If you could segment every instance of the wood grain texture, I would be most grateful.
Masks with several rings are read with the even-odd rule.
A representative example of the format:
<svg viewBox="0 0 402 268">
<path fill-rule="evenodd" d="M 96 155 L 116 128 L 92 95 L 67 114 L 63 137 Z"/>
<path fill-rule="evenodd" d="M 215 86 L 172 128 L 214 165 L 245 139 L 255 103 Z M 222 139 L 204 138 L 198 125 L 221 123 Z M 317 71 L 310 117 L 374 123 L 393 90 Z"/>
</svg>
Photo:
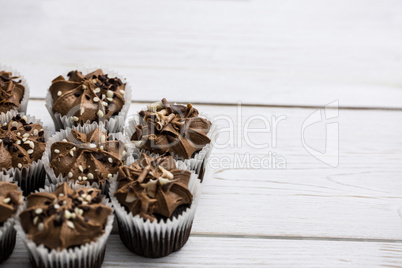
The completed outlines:
<svg viewBox="0 0 402 268">
<path fill-rule="evenodd" d="M 319 241 L 295 240 L 261 239 L 217 238 L 191 236 L 187 244 L 179 251 L 161 259 L 149 259 L 136 256 L 125 248 L 117 235 L 111 235 L 108 242 L 105 259 L 102 267 L 205 267 L 288 267 L 332 267 L 336 268 L 345 267 L 402 267 L 402 244 L 398 243 L 372 242 Z M 30 267 L 25 247 L 22 242 L 18 241 L 15 251 L 9 260 L 1 266 L 5 268 L 18 267 Z"/>
<path fill-rule="evenodd" d="M 0 10 L 0 24 L 7 41 L 0 44 L 0 63 L 12 65 L 25 74 L 32 87 L 31 97 L 44 97 L 51 80 L 57 76 L 75 67 L 89 64 L 114 68 L 126 76 L 134 87 L 134 100 L 152 100 L 159 94 L 168 94 L 172 100 L 180 101 L 232 103 L 236 102 L 277 105 L 306 105 L 321 106 L 338 99 L 341 106 L 354 107 L 391 107 L 402 108 L 402 79 L 400 73 L 402 66 L 402 20 L 400 14 L 402 10 L 402 2 L 397 0 L 355 0 L 343 1 L 293 0 L 281 1 L 265 0 L 243 1 L 160 0 L 144 1 L 115 1 L 112 6 L 108 1 L 84 2 L 76 0 L 60 1 L 35 1 L 19 0 L 7 2 Z"/>
<path fill-rule="evenodd" d="M 222 115 L 231 120 L 236 127 L 241 120 L 243 128 L 248 119 L 258 115 L 272 121 L 273 116 L 286 118 L 278 123 L 277 131 L 276 148 L 273 147 L 272 133 L 258 133 L 250 134 L 250 142 L 271 144 L 268 148 L 257 149 L 246 142 L 243 134 L 238 134 L 238 128 L 234 128 L 234 143 L 227 147 L 214 149 L 211 158 L 220 162 L 221 166 L 211 163 L 208 174 L 203 184 L 202 195 L 193 229 L 194 234 L 204 234 L 301 237 L 402 240 L 402 180 L 402 149 L 400 139 L 402 132 L 402 125 L 395 122 L 400 122 L 400 112 L 360 111 L 339 110 L 339 118 L 333 119 L 339 123 L 339 166 L 333 168 L 316 159 L 307 152 L 301 143 L 301 129 L 303 122 L 315 111 L 310 109 L 259 108 L 243 107 L 241 119 L 237 118 L 238 108 L 198 105 L 197 108 L 221 126 L 217 147 L 230 140 L 226 129 L 229 121 L 222 120 Z M 253 167 L 240 167 L 236 157 L 243 159 L 248 154 L 251 159 L 266 157 L 269 152 L 275 153 L 286 160 L 286 169 L 280 169 Z M 319 123 L 306 128 L 305 137 L 307 144 L 321 151 L 325 141 L 325 125 Z M 43 119 L 46 126 L 52 126 L 52 122 L 42 101 L 29 101 L 28 112 Z M 130 109 L 130 114 L 143 108 L 144 104 L 134 103 Z M 264 127 L 262 121 L 254 120 L 250 126 L 254 128 Z"/>
</svg>

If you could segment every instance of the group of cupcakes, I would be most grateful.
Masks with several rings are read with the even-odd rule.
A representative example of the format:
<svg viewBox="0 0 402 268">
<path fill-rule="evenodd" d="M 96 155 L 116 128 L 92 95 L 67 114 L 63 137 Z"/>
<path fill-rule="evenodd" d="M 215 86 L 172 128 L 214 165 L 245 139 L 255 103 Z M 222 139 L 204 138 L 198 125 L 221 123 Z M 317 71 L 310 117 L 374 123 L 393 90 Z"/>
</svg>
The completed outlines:
<svg viewBox="0 0 402 268">
<path fill-rule="evenodd" d="M 190 104 L 183 105 L 170 103 L 165 99 L 148 105 L 137 114 L 128 116 L 128 111 L 131 101 L 131 89 L 129 83 L 117 73 L 107 70 L 73 70 L 52 80 L 46 99 L 46 106 L 54 122 L 56 133 L 51 134 L 41 121 L 26 113 L 29 91 L 25 79 L 16 71 L 0 66 L 0 216 L 0 263 L 11 255 L 15 244 L 16 229 L 27 248 L 32 267 L 100 267 L 103 261 L 108 237 L 116 217 L 121 240 L 128 249 L 138 255 L 155 258 L 166 256 L 183 247 L 189 237 L 200 194 L 200 186 L 203 179 L 207 160 L 212 149 L 211 136 L 213 125 Z"/>
</svg>

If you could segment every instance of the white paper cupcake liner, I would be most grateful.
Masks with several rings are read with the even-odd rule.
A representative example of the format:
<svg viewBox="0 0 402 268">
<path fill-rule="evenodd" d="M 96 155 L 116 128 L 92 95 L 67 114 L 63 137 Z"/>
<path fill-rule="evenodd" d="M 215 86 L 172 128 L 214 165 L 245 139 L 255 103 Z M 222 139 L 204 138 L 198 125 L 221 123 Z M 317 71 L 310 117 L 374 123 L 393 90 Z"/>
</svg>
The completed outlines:
<svg viewBox="0 0 402 268">
<path fill-rule="evenodd" d="M 26 168 L 24 167 L 20 169 L 20 168 L 3 169 L 3 172 L 12 176 L 14 181 L 17 181 L 19 186 L 23 191 L 25 196 L 37 189 L 38 189 L 44 186 L 46 177 L 43 163 L 44 157 L 43 153 L 42 158 L 32 163 Z M 31 122 L 41 124 L 44 131 L 45 142 L 48 140 L 50 131 L 49 131 L 48 127 L 44 126 L 41 120 L 37 119 L 33 116 L 22 113 L 15 111 L 11 111 L 7 113 L 0 115 L 0 124 L 8 122 L 15 116 L 19 113 L 22 117 L 24 114 L 27 118 L 27 122 Z"/>
<path fill-rule="evenodd" d="M 9 66 L 0 64 L 0 71 L 4 71 L 11 72 L 13 76 L 17 76 L 20 77 L 21 83 L 25 88 L 24 95 L 20 103 L 20 107 L 17 109 L 15 109 L 21 113 L 26 113 L 29 97 L 30 90 L 27 81 L 24 76 L 21 75 L 20 72 Z"/>
<path fill-rule="evenodd" d="M 166 221 L 154 221 L 151 223 L 149 219 L 145 221 L 138 215 L 133 216 L 131 212 L 127 213 L 126 209 L 120 204 L 114 195 L 118 186 L 117 181 L 113 181 L 110 187 L 110 197 L 115 210 L 115 213 L 119 228 L 120 237 L 124 245 L 133 252 L 139 255 L 147 257 L 156 258 L 166 256 L 182 248 L 187 241 L 189 237 L 201 193 L 201 186 L 196 174 L 192 172 L 188 187 L 193 195 L 193 200 L 191 206 L 180 215 Z"/>
<path fill-rule="evenodd" d="M 216 124 L 212 123 L 211 127 L 207 135 L 210 138 L 211 142 L 205 146 L 190 159 L 183 159 L 175 157 L 176 160 L 181 160 L 185 162 L 190 168 L 190 170 L 195 172 L 202 183 L 206 170 L 211 152 L 218 136 L 218 132 L 217 129 Z M 135 131 L 135 126 L 139 124 L 140 120 L 138 112 L 130 118 L 127 122 L 124 128 L 124 135 L 130 140 L 132 135 Z M 135 159 L 137 159 L 143 152 L 149 155 L 153 154 L 154 156 L 158 155 L 147 150 L 136 147 L 133 153 Z M 209 117 L 205 116 L 199 116 L 208 120 L 209 120 Z M 146 110 L 146 107 L 141 110 Z M 135 146 L 137 145 L 131 141 Z"/>
<path fill-rule="evenodd" d="M 2 224 L 4 225 L 0 227 L 0 263 L 1 263 L 6 260 L 10 257 L 14 249 L 16 240 L 16 231 L 14 228 L 16 216 L 22 211 L 23 207 L 22 203 L 18 209 L 16 213 L 6 221 Z M 1 177 L 1 181 L 10 182 L 12 183 L 12 177 L 3 174 Z M 20 187 L 18 190 L 21 191 Z"/>
<path fill-rule="evenodd" d="M 36 243 L 28 238 L 28 236 L 24 231 L 20 222 L 18 213 L 15 224 L 15 228 L 23 241 L 28 251 L 32 267 L 51 268 L 61 267 L 66 268 L 86 268 L 101 267 L 104 257 L 107 241 L 113 226 L 114 216 L 112 212 L 109 216 L 105 228 L 105 232 L 95 241 L 70 249 L 66 249 L 59 251 L 54 249 L 50 250 L 43 245 L 36 245 Z M 44 188 L 40 189 L 39 192 L 54 192 L 59 184 L 47 184 Z M 113 209 L 112 205 L 107 198 L 103 198 L 102 204 L 107 206 Z M 26 209 L 27 204 L 24 202 L 21 212 Z M 86 186 L 77 185 L 73 189 L 83 188 Z"/>
<path fill-rule="evenodd" d="M 103 123 L 108 132 L 113 133 L 121 132 L 124 126 L 124 124 L 129 108 L 131 104 L 131 95 L 132 97 L 131 87 L 130 83 L 121 75 L 115 71 L 106 68 L 92 67 L 81 67 L 77 68 L 73 68 L 70 70 L 78 70 L 85 74 L 89 73 L 97 69 L 101 69 L 104 73 L 109 75 L 109 77 L 116 77 L 120 78 L 123 83 L 126 83 L 124 98 L 125 99 L 125 103 L 122 108 L 118 115 L 112 117 L 107 120 L 99 121 L 99 123 Z M 55 127 L 56 131 L 70 127 L 70 128 L 75 126 L 74 122 L 71 118 L 71 116 L 65 115 L 64 116 L 58 113 L 53 113 L 52 108 L 53 104 L 53 100 L 49 90 L 47 90 L 46 101 L 45 105 L 53 120 Z M 92 124 L 89 120 L 84 124 Z M 67 78 L 67 72 L 63 76 Z"/>
<path fill-rule="evenodd" d="M 58 177 L 50 166 L 51 158 L 51 145 L 56 142 L 60 141 L 67 138 L 70 134 L 73 129 L 86 134 L 98 128 L 102 131 L 107 131 L 102 123 L 98 124 L 96 121 L 91 124 L 87 124 L 83 126 L 80 125 L 72 128 L 68 127 L 65 129 L 55 133 L 49 138 L 47 145 L 46 150 L 44 154 L 43 161 L 47 177 L 50 183 L 56 184 L 62 182 L 70 181 L 69 177 L 64 177 L 60 173 Z M 128 139 L 121 133 L 109 133 L 109 136 L 114 140 L 118 140 L 122 141 L 125 145 L 121 151 L 125 150 L 127 152 L 127 156 L 122 158 L 124 163 L 126 157 L 132 154 L 134 147 Z M 101 189 L 103 194 L 108 194 L 109 184 L 110 186 L 110 181 L 102 185 L 95 183 L 89 186 L 96 188 Z"/>
</svg>

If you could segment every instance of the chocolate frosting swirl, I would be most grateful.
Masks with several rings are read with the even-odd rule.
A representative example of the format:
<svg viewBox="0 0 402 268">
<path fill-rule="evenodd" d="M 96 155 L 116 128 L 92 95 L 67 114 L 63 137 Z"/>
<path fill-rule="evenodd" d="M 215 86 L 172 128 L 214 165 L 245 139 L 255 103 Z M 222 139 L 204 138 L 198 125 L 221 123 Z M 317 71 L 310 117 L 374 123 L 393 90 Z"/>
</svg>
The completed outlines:
<svg viewBox="0 0 402 268">
<path fill-rule="evenodd" d="M 53 143 L 51 147 L 51 157 L 50 166 L 54 171 L 57 177 L 61 174 L 69 179 L 72 179 L 80 184 L 86 184 L 88 181 L 91 185 L 95 182 L 100 186 L 110 179 L 118 172 L 118 168 L 122 165 L 121 155 L 124 157 L 126 153 L 124 150 L 124 144 L 117 140 L 111 140 L 106 132 L 102 132 L 98 127 L 87 134 L 72 130 L 70 135 L 62 141 Z"/>
<path fill-rule="evenodd" d="M 45 150 L 46 146 L 44 135 L 44 131 L 41 124 L 35 124 L 31 122 L 27 122 L 27 117 L 18 114 L 7 123 L 0 127 L 0 169 L 20 168 L 27 167 L 33 162 L 41 158 Z"/>
<path fill-rule="evenodd" d="M 22 201 L 22 192 L 18 190 L 18 186 L 12 183 L 11 183 L 0 181 L 0 225 L 10 218 L 11 216 L 15 214 L 17 210 L 19 205 L 21 205 Z"/>
<path fill-rule="evenodd" d="M 151 222 L 155 220 L 171 218 L 179 207 L 185 205 L 190 206 L 192 202 L 192 195 L 188 188 L 191 172 L 177 169 L 172 156 L 163 156 L 155 158 L 142 154 L 139 160 L 129 166 L 120 167 L 118 179 L 118 190 L 114 193 L 117 200 L 134 216 L 138 214 L 145 220 L 149 219 Z"/>
<path fill-rule="evenodd" d="M 20 215 L 21 224 L 29 239 L 33 240 L 38 245 L 42 244 L 48 248 L 60 250 L 83 245 L 97 240 L 97 238 L 103 234 L 108 216 L 112 213 L 112 209 L 100 203 L 103 197 L 98 189 L 88 188 L 82 188 L 74 191 L 65 183 L 58 186 L 54 193 L 43 192 L 32 194 L 27 197 L 27 209 L 23 211 Z"/>
<path fill-rule="evenodd" d="M 0 71 L 0 113 L 5 113 L 13 109 L 18 109 L 23 98 L 25 91 L 25 87 L 21 84 L 21 80 L 18 81 L 14 80 L 20 78 L 17 76 L 13 76 L 11 72 Z"/>
<path fill-rule="evenodd" d="M 210 143 L 211 141 L 207 135 L 211 126 L 211 122 L 198 116 L 198 110 L 194 108 L 191 104 L 187 104 L 187 106 L 170 104 L 166 99 L 162 99 L 162 101 L 148 106 L 148 110 L 140 112 L 140 124 L 136 125 L 136 129 L 131 138 L 131 140 L 135 141 L 140 148 L 159 154 L 169 153 L 175 157 L 186 159 L 192 158 L 193 154 L 201 150 L 205 145 Z"/>
<path fill-rule="evenodd" d="M 49 89 L 54 102 L 52 107 L 53 113 L 58 113 L 62 115 L 70 115 L 72 120 L 77 124 L 83 124 L 89 121 L 91 122 L 108 120 L 110 117 L 118 114 L 124 105 L 125 84 L 118 78 L 109 78 L 107 74 L 103 74 L 103 70 L 99 69 L 84 76 L 80 71 L 72 71 L 68 73 L 68 81 L 62 75 L 54 79 Z"/>
</svg>

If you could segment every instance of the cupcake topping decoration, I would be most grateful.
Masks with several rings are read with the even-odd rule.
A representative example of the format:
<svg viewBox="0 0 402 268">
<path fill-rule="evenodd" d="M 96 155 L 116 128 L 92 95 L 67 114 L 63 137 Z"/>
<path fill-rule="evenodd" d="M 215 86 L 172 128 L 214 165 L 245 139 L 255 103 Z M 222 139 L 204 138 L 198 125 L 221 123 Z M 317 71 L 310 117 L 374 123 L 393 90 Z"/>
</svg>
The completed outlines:
<svg viewBox="0 0 402 268">
<path fill-rule="evenodd" d="M 39 124 L 35 124 L 31 122 L 27 122 L 27 117 L 18 114 L 8 122 L 3 124 L 0 128 L 0 169 L 20 168 L 27 167 L 33 162 L 41 158 L 46 147 L 43 127 Z"/>
<path fill-rule="evenodd" d="M 145 220 L 149 219 L 151 222 L 155 220 L 171 218 L 179 207 L 187 207 L 191 205 L 192 201 L 192 195 L 188 188 L 188 185 L 191 174 L 189 171 L 177 169 L 172 156 L 163 156 L 155 158 L 142 154 L 139 160 L 129 166 L 120 167 L 118 178 L 118 189 L 115 194 L 118 201 L 134 216 L 138 214 Z"/>
<path fill-rule="evenodd" d="M 12 183 L 11 183 L 0 181 L 0 225 L 10 218 L 11 216 L 15 214 L 17 210 L 19 205 L 21 205 L 22 201 L 22 192 L 18 190 L 18 186 Z"/>
<path fill-rule="evenodd" d="M 65 139 L 61 141 L 53 143 L 51 147 L 51 157 L 50 166 L 58 177 L 60 175 L 76 181 L 81 184 L 86 184 L 88 181 L 91 185 L 95 182 L 99 185 L 101 185 L 113 177 L 112 176 L 118 172 L 118 168 L 123 164 L 121 158 L 128 154 L 124 149 L 124 144 L 117 140 L 110 140 L 106 132 L 102 132 L 98 127 L 96 129 L 87 134 L 72 130 L 71 134 Z"/>
<path fill-rule="evenodd" d="M 77 124 L 82 124 L 88 122 L 101 121 L 108 120 L 109 118 L 118 114 L 122 108 L 125 102 L 124 96 L 125 94 L 125 84 L 118 78 L 109 78 L 108 74 L 104 74 L 102 70 L 100 69 L 85 75 L 78 71 L 72 71 L 68 73 L 68 81 L 62 75 L 54 79 L 50 88 L 51 95 L 54 102 L 52 108 L 53 112 L 61 114 L 62 116 L 67 115 L 71 116 L 71 120 Z"/>
<path fill-rule="evenodd" d="M 83 245 L 94 241 L 103 234 L 108 216 L 112 213 L 112 209 L 106 206 L 101 203 L 103 197 L 98 189 L 88 188 L 81 188 L 74 191 L 65 183 L 58 186 L 55 192 L 51 193 L 42 192 L 29 195 L 27 198 L 27 209 L 21 213 L 20 217 L 22 226 L 28 237 L 38 245 L 42 244 L 50 249 L 64 249 Z"/>
<path fill-rule="evenodd" d="M 11 72 L 0 71 L 0 113 L 5 113 L 13 109 L 18 109 L 19 107 L 25 92 L 25 87 L 21 84 L 21 80 L 15 80 L 19 78 L 18 76 L 13 76 Z"/>
<path fill-rule="evenodd" d="M 160 154 L 169 153 L 175 157 L 187 159 L 191 158 L 193 154 L 201 150 L 207 144 L 211 142 L 207 135 L 211 126 L 211 122 L 198 116 L 198 110 L 194 108 L 191 104 L 183 105 L 172 105 L 164 99 L 162 101 L 149 105 L 147 110 L 139 112 L 140 118 L 140 124 L 136 126 L 136 129 L 131 138 L 139 148 Z"/>
</svg>

